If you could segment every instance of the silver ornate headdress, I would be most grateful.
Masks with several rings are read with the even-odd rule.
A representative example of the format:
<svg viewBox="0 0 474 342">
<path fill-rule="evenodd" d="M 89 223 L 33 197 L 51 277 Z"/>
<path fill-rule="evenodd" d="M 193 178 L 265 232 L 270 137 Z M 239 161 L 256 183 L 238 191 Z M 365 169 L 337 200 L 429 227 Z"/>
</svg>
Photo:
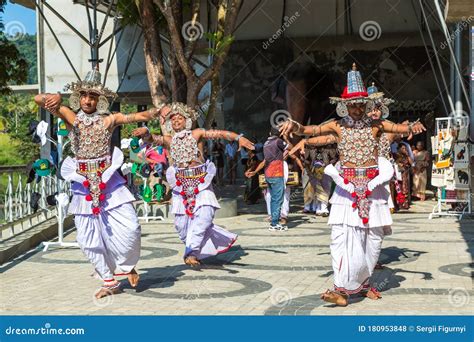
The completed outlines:
<svg viewBox="0 0 474 342">
<path fill-rule="evenodd" d="M 356 103 L 367 103 L 366 112 L 369 113 L 379 101 L 383 100 L 383 93 L 376 91 L 371 93 L 367 91 L 362 81 L 361 73 L 357 70 L 355 62 L 353 63 L 352 68 L 347 74 L 347 83 L 340 97 L 330 97 L 330 104 L 336 104 L 336 111 L 339 116 L 344 117 L 348 115 L 347 105 L 350 105 Z M 388 100 L 393 101 L 389 99 L 385 99 Z"/>
<path fill-rule="evenodd" d="M 374 82 L 372 82 L 372 84 L 368 89 L 368 93 L 369 97 L 373 102 L 375 107 L 377 107 L 382 113 L 382 118 L 385 119 L 389 116 L 389 110 L 388 106 L 396 101 L 392 100 L 394 99 L 384 97 L 384 93 L 378 91 L 378 88 L 376 87 Z"/>
<path fill-rule="evenodd" d="M 98 95 L 97 111 L 101 114 L 108 112 L 109 106 L 109 98 L 113 101 L 118 95 L 104 86 L 101 81 L 101 75 L 98 69 L 93 69 L 87 73 L 86 77 L 82 81 L 72 82 L 68 84 L 64 87 L 64 91 L 65 90 L 73 91 L 69 98 L 69 104 L 71 108 L 75 111 L 80 110 L 80 98 L 82 94 L 87 93 L 92 93 Z"/>
<path fill-rule="evenodd" d="M 167 131 L 169 132 L 173 131 L 171 123 L 171 119 L 174 115 L 178 114 L 182 116 L 186 119 L 186 130 L 191 130 L 193 122 L 197 120 L 199 116 L 198 112 L 192 108 L 182 103 L 178 102 L 175 102 L 170 105 L 170 110 L 165 119 L 166 120 L 165 125 Z"/>
</svg>

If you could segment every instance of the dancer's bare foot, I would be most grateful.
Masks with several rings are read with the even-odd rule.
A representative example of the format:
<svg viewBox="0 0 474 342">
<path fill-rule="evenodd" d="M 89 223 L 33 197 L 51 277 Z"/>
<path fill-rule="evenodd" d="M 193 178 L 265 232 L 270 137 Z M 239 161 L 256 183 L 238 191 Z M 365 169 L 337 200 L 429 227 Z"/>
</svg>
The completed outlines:
<svg viewBox="0 0 474 342">
<path fill-rule="evenodd" d="M 185 258 L 185 264 L 188 265 L 192 267 L 196 267 L 201 265 L 200 261 L 194 256 L 189 256 Z"/>
<path fill-rule="evenodd" d="M 98 299 L 108 296 L 118 294 L 122 292 L 119 282 L 116 281 L 114 282 L 104 284 L 96 293 L 95 296 Z"/>
<path fill-rule="evenodd" d="M 365 294 L 366 297 L 373 300 L 377 300 L 382 298 L 382 297 L 379 291 L 374 288 L 370 288 Z"/>
<path fill-rule="evenodd" d="M 138 285 L 139 279 L 140 278 L 138 273 L 136 272 L 135 267 L 128 275 L 128 280 L 131 286 L 134 288 Z"/>
<path fill-rule="evenodd" d="M 347 306 L 348 304 L 348 295 L 340 292 L 334 291 L 332 291 L 328 289 L 325 293 L 321 294 L 320 298 L 325 301 L 331 303 L 335 304 L 339 306 Z"/>
</svg>

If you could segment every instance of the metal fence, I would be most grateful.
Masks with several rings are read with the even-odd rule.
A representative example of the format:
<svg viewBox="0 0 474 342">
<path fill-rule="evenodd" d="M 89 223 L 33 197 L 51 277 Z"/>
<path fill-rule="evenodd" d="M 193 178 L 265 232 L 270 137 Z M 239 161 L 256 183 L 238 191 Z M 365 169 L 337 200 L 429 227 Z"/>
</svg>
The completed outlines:
<svg viewBox="0 0 474 342">
<path fill-rule="evenodd" d="M 36 180 L 27 184 L 26 165 L 21 165 L 17 166 L 0 166 L 0 176 L 2 180 L 0 205 L 2 206 L 1 211 L 4 214 L 0 218 L 0 242 L 31 228 L 55 216 L 56 212 L 55 206 L 48 206 L 46 197 L 65 190 L 69 193 L 69 187 L 67 182 L 60 180 L 56 176 L 41 177 L 38 183 Z M 35 211 L 31 205 L 32 200 L 38 193 L 40 196 L 38 202 L 38 209 Z"/>
</svg>

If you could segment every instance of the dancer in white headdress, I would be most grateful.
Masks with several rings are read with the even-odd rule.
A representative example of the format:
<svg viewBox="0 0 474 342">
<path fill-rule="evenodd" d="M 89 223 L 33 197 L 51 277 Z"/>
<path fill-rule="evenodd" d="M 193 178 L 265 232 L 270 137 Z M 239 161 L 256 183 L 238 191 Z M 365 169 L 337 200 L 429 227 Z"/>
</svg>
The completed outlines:
<svg viewBox="0 0 474 342">
<path fill-rule="evenodd" d="M 254 149 L 253 143 L 241 135 L 229 131 L 219 130 L 191 129 L 193 121 L 197 119 L 197 113 L 189 107 L 181 103 L 174 103 L 169 106 L 169 112 L 165 119 L 166 128 L 168 132 L 174 132 L 174 136 L 150 134 L 146 128 L 138 128 L 132 133 L 136 136 L 141 136 L 144 140 L 169 147 L 170 154 L 173 165 L 169 167 L 166 174 L 167 180 L 172 189 L 172 211 L 175 216 L 175 226 L 180 238 L 185 245 L 184 259 L 185 263 L 191 266 L 198 266 L 202 259 L 227 251 L 236 240 L 237 235 L 227 231 L 213 223 L 215 211 L 220 208 L 212 187 L 212 180 L 216 172 L 215 166 L 212 162 L 204 160 L 198 146 L 199 139 L 224 139 L 230 141 L 237 141 L 240 148 Z"/>
<path fill-rule="evenodd" d="M 65 180 L 72 182 L 71 188 L 73 195 L 68 211 L 75 216 L 75 224 L 77 231 L 77 241 L 84 254 L 94 266 L 97 274 L 105 282 L 95 296 L 99 298 L 120 292 L 120 284 L 113 276 L 126 275 L 132 287 L 137 287 L 139 276 L 135 268 L 140 256 L 140 227 L 132 203 L 134 197 L 125 186 L 125 180 L 118 172 L 123 162 L 123 154 L 117 147 L 112 150 L 111 141 L 112 133 L 119 125 L 150 120 L 160 114 L 158 109 L 126 115 L 119 113 L 109 114 L 109 98 L 114 99 L 117 95 L 102 85 L 100 72 L 96 69 L 89 72 L 83 81 L 75 82 L 65 87 L 73 92 L 69 98 L 69 108 L 61 104 L 61 96 L 57 94 L 38 94 L 35 98 L 36 103 L 64 121 L 70 131 L 71 145 L 75 158 L 67 157 L 62 164 L 61 174 Z"/>
</svg>

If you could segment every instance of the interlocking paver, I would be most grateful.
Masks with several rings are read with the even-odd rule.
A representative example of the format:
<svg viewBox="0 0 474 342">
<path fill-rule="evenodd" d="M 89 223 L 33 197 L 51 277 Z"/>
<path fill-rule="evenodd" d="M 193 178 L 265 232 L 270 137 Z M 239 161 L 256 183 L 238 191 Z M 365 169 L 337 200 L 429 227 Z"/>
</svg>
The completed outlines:
<svg viewBox="0 0 474 342">
<path fill-rule="evenodd" d="M 0 315 L 43 315 L 47 314 L 72 315 L 249 315 L 275 314 L 294 315 L 325 315 L 329 314 L 342 315 L 366 314 L 387 315 L 471 314 L 474 309 L 474 293 L 472 285 L 472 254 L 474 239 L 474 221 L 467 218 L 461 224 L 454 218 L 437 218 L 430 221 L 427 217 L 433 202 L 416 203 L 411 212 L 394 215 L 393 235 L 384 241 L 381 260 L 386 268 L 375 272 L 373 279 L 380 287 L 384 299 L 377 301 L 354 299 L 347 308 L 334 307 L 319 300 L 319 293 L 332 285 L 332 271 L 329 251 L 330 231 L 325 219 L 294 213 L 290 217 L 290 230 L 286 232 L 268 232 L 264 214 L 247 214 L 232 218 L 217 219 L 216 223 L 240 234 L 237 244 L 226 254 L 206 260 L 203 268 L 199 271 L 191 269 L 182 264 L 183 247 L 176 234 L 171 221 L 143 223 L 143 256 L 138 266 L 142 281 L 137 291 L 129 287 L 124 279 L 124 294 L 97 300 L 92 297 L 100 282 L 92 277 L 93 269 L 78 249 L 60 249 L 44 252 L 39 249 L 27 258 L 2 268 L 0 292 Z M 71 233 L 66 240 L 74 240 L 75 234 Z"/>
</svg>

